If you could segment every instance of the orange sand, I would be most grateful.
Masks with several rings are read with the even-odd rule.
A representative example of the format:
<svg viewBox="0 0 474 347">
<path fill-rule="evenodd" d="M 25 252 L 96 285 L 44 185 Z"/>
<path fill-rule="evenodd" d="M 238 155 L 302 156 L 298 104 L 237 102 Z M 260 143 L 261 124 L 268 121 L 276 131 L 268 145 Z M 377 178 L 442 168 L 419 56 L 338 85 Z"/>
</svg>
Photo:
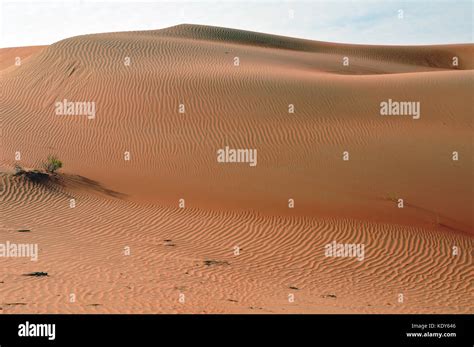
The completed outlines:
<svg viewBox="0 0 474 347">
<path fill-rule="evenodd" d="M 0 242 L 38 243 L 40 250 L 38 263 L 22 258 L 0 258 L 0 307 L 4 313 L 42 312 L 111 313 L 147 312 L 342 313 L 473 313 L 472 279 L 473 213 L 472 119 L 473 45 L 419 46 L 374 46 L 325 43 L 215 27 L 182 25 L 161 30 L 89 35 L 70 38 L 46 47 L 0 49 L 1 143 Z M 60 182 L 40 186 L 11 175 L 15 164 L 35 168 L 51 153 L 63 160 Z M 421 102 L 421 119 L 415 120 L 408 116 L 379 116 L 380 102 L 389 99 Z M 258 149 L 258 165 L 217 163 L 216 150 L 225 147 Z M 365 244 L 365 260 L 324 257 L 324 245 L 333 241 Z M 63 100 L 96 102 L 96 118 L 55 115 L 55 102 Z M 21 274 L 33 271 L 48 271 L 49 277 L 26 277 Z M 342 161 L 342 151 L 350 151 L 350 161 Z M 452 56 L 459 56 L 459 67 L 452 67 Z M 14 66 L 15 56 L 23 56 L 21 66 Z M 459 151 L 459 161 L 451 161 L 452 151 Z M 406 206 L 399 210 L 396 199 L 403 198 Z M 350 58 L 350 66 L 341 65 L 344 55 Z M 295 199 L 295 208 L 287 208 L 289 198 Z M 124 151 L 130 151 L 131 161 L 124 161 Z M 14 161 L 16 151 L 21 151 L 21 162 Z M 295 106 L 295 114 L 288 114 L 288 104 Z M 179 103 L 185 104 L 185 113 L 178 113 Z M 76 208 L 69 208 L 70 198 L 76 199 Z M 69 302 L 71 292 L 77 295 L 76 303 Z M 185 209 L 179 209 L 179 199 L 185 199 Z M 124 246 L 132 249 L 129 257 L 124 255 Z M 459 248 L 458 256 L 452 256 L 453 245 Z M 397 302 L 399 292 L 404 294 L 404 303 Z M 234 57 L 239 57 L 241 66 L 234 66 Z M 240 255 L 234 255 L 234 246 L 240 247 Z M 179 294 L 185 294 L 185 303 L 179 302 Z M 130 67 L 124 64 L 125 57 L 130 57 Z"/>
</svg>

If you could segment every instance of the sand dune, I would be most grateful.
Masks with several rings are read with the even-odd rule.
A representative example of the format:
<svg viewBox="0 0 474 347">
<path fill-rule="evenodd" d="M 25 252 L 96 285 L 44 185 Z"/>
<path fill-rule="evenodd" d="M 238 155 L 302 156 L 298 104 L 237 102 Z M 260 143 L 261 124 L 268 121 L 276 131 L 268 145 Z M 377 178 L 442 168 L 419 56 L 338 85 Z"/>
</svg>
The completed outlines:
<svg viewBox="0 0 474 347">
<path fill-rule="evenodd" d="M 39 243 L 39 261 L 0 258 L 4 275 L 0 280 L 2 312 L 322 312 L 421 312 L 452 313 L 473 311 L 470 289 L 473 245 L 472 120 L 473 45 L 421 46 L 374 46 L 325 43 L 215 27 L 182 25 L 155 31 L 97 34 L 70 38 L 46 47 L 3 49 L 0 63 L 1 165 L 0 228 L 3 241 Z M 65 163 L 59 180 L 41 185 L 12 175 L 15 163 L 27 168 L 39 167 L 49 154 L 55 154 Z M 225 147 L 258 149 L 258 163 L 254 168 L 246 163 L 221 164 L 216 161 L 216 151 Z M 324 246 L 332 241 L 365 244 L 365 260 L 325 257 Z M 421 117 L 380 115 L 380 102 L 389 99 L 421 102 Z M 94 120 L 83 115 L 63 116 L 55 114 L 56 101 L 93 101 L 97 107 Z M 50 276 L 34 278 L 20 275 L 35 271 L 46 271 Z M 13 64 L 19 53 L 27 57 L 19 67 Z M 397 208 L 397 198 L 404 198 L 404 209 Z M 344 150 L 350 153 L 350 161 L 341 160 Z M 71 292 L 77 295 L 76 303 L 68 302 Z M 459 152 L 459 161 L 452 161 L 452 151 Z M 287 208 L 289 198 L 295 200 L 295 208 Z M 177 301 L 181 292 L 186 295 L 185 303 Z M 402 304 L 396 300 L 401 292 L 406 298 Z M 131 255 L 123 256 L 124 247 L 131 248 Z M 452 66 L 453 57 L 459 57 L 459 66 Z M 76 208 L 69 208 L 70 199 L 76 199 Z M 343 57 L 349 57 L 349 66 L 343 66 Z M 179 199 L 185 199 L 185 208 L 179 208 Z M 289 302 L 288 294 L 295 294 L 295 302 Z M 130 152 L 130 161 L 124 160 L 124 152 Z M 240 247 L 240 255 L 234 255 L 234 246 Z M 460 250 L 458 255 L 451 255 L 454 246 Z M 288 113 L 289 104 L 294 105 L 294 113 Z M 14 161 L 19 150 L 22 160 Z"/>
<path fill-rule="evenodd" d="M 18 47 L 6 48 L 0 49 L 0 71 L 8 68 L 14 68 L 19 66 L 29 57 L 38 53 L 46 47 L 44 46 L 31 46 L 29 47 Z"/>
</svg>

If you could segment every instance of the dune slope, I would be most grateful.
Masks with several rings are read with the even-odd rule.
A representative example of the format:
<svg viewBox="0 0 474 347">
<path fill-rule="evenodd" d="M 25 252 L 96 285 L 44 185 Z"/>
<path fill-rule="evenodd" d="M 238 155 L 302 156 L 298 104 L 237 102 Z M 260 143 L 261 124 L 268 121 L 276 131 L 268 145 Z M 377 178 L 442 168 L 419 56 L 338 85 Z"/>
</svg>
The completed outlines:
<svg viewBox="0 0 474 347">
<path fill-rule="evenodd" d="M 98 34 L 70 38 L 33 52 L 19 67 L 14 65 L 15 52 L 2 50 L 0 70 L 1 165 L 0 230 L 3 241 L 39 243 L 39 262 L 0 257 L 4 277 L 0 286 L 2 312 L 456 312 L 472 312 L 471 274 L 473 237 L 472 136 L 472 61 L 473 45 L 403 47 L 332 44 L 215 27 L 184 25 L 153 31 Z M 27 168 L 38 167 L 52 153 L 65 163 L 60 178 L 44 186 L 12 175 L 15 163 Z M 332 241 L 365 244 L 365 260 L 325 257 L 324 246 Z M 420 102 L 420 120 L 409 116 L 380 116 L 380 102 L 390 100 Z M 257 150 L 257 165 L 217 162 L 217 151 L 225 147 Z M 95 102 L 95 118 L 79 115 L 56 115 L 56 101 Z M 20 275 L 34 271 L 48 271 L 49 277 L 31 278 Z M 77 293 L 77 302 L 70 303 L 69 294 Z M 453 150 L 459 153 L 459 160 L 452 161 Z M 186 295 L 185 303 L 178 301 L 180 292 Z M 459 66 L 452 66 L 453 57 L 459 57 Z M 399 198 L 404 199 L 404 208 L 396 206 Z M 288 294 L 295 294 L 295 302 L 288 301 Z M 343 151 L 349 152 L 349 160 L 343 160 Z M 400 293 L 407 299 L 398 302 Z"/>
</svg>

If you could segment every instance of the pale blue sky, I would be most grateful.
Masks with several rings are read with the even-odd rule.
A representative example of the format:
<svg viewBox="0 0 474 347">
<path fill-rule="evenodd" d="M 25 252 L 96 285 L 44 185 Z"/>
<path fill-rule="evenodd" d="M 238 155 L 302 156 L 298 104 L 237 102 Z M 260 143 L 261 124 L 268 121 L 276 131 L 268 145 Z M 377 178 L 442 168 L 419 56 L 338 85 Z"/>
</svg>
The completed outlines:
<svg viewBox="0 0 474 347">
<path fill-rule="evenodd" d="M 407 1 L 387 0 L 345 0 L 279 1 L 262 0 L 246 1 L 209 1 L 151 0 L 138 2 L 115 0 L 59 0 L 41 1 L 1 0 L 0 47 L 5 47 L 50 44 L 59 40 L 76 35 L 103 32 L 158 29 L 183 23 L 205 24 L 250 30 L 324 41 L 371 44 L 428 44 L 473 42 L 473 0 L 411 0 Z M 398 18 L 399 10 L 403 10 L 403 19 Z M 292 19 L 290 9 L 295 14 Z"/>
</svg>

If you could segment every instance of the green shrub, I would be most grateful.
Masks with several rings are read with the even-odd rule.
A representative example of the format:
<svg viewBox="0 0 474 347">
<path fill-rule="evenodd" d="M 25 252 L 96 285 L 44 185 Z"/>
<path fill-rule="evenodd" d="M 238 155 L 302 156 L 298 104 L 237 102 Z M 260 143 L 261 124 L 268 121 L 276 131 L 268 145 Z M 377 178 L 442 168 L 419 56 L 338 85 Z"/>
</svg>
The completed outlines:
<svg viewBox="0 0 474 347">
<path fill-rule="evenodd" d="M 51 173 L 56 173 L 54 172 L 61 168 L 62 168 L 62 162 L 55 156 L 49 156 L 47 162 L 43 164 L 43 166 L 46 172 Z"/>
</svg>

